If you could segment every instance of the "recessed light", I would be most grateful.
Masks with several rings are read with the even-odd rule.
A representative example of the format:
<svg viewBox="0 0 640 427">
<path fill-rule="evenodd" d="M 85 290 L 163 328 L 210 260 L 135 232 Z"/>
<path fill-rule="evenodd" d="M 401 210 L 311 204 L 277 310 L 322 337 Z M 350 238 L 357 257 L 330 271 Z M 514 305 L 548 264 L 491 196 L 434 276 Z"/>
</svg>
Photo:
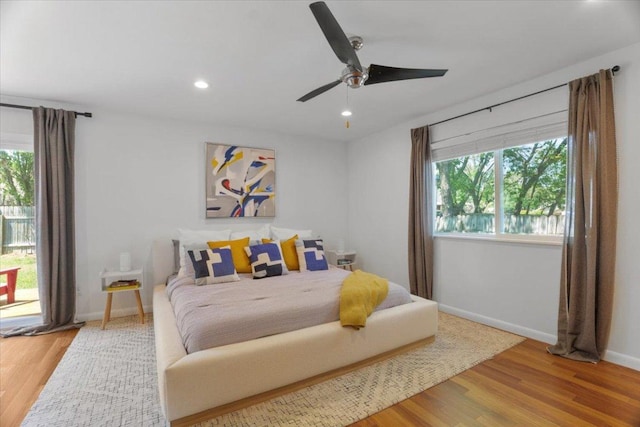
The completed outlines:
<svg viewBox="0 0 640 427">
<path fill-rule="evenodd" d="M 343 116 L 347 117 L 352 115 L 352 112 L 348 110 L 344 110 L 341 114 Z"/>
<path fill-rule="evenodd" d="M 209 84 L 206 82 L 202 80 L 199 80 L 194 83 L 194 86 L 200 89 L 205 89 L 209 87 Z"/>
</svg>

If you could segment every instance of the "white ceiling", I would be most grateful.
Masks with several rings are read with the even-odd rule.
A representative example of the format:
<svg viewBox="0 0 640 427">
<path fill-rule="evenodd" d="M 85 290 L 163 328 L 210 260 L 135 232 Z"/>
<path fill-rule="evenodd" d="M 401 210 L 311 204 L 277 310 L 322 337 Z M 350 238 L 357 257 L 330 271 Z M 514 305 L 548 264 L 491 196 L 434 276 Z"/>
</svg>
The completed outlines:
<svg viewBox="0 0 640 427">
<path fill-rule="evenodd" d="M 445 77 L 378 84 L 349 91 L 349 101 L 354 113 L 348 130 L 340 113 L 346 102 L 347 88 L 343 84 L 305 103 L 295 102 L 301 95 L 338 78 L 343 67 L 331 50 L 305 1 L 0 1 L 0 94 L 25 97 L 146 115 L 268 130 L 334 140 L 353 140 L 400 123 L 640 41 L 640 1 L 330 1 L 326 2 L 347 35 L 356 34 L 365 39 L 365 47 L 358 53 L 361 63 L 416 68 L 449 68 Z M 211 87 L 204 92 L 193 87 L 193 82 L 199 78 L 209 81 Z"/>
</svg>

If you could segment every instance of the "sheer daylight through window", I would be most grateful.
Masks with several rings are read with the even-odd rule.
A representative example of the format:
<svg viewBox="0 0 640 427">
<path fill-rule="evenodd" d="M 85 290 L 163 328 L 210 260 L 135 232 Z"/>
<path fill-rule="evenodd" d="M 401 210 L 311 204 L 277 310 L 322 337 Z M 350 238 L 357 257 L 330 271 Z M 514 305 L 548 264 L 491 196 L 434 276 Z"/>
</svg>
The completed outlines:
<svg viewBox="0 0 640 427">
<path fill-rule="evenodd" d="M 434 228 L 437 233 L 489 234 L 502 237 L 525 236 L 562 236 L 564 230 L 566 181 L 567 137 L 561 137 L 493 151 L 469 155 L 435 163 L 436 211 Z"/>
</svg>

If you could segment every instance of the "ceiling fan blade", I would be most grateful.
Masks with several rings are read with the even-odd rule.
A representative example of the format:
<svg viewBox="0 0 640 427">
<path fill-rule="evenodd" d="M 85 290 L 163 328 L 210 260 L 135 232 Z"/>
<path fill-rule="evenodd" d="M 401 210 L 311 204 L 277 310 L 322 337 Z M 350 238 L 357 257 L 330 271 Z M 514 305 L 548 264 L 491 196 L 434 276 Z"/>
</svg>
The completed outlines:
<svg viewBox="0 0 640 427">
<path fill-rule="evenodd" d="M 356 54 L 355 50 L 351 44 L 335 18 L 325 3 L 321 1 L 310 4 L 309 6 L 321 29 L 337 57 L 345 64 L 355 67 L 358 71 L 362 71 L 362 67 Z"/>
<path fill-rule="evenodd" d="M 338 85 L 342 82 L 341 80 L 337 80 L 335 81 L 330 83 L 316 89 L 310 92 L 297 100 L 301 102 L 305 102 L 325 92 Z"/>
<path fill-rule="evenodd" d="M 364 82 L 365 85 L 381 83 L 385 82 L 403 80 L 443 76 L 448 70 L 446 69 L 418 69 L 400 68 L 371 64 L 368 70 L 368 79 Z"/>
</svg>

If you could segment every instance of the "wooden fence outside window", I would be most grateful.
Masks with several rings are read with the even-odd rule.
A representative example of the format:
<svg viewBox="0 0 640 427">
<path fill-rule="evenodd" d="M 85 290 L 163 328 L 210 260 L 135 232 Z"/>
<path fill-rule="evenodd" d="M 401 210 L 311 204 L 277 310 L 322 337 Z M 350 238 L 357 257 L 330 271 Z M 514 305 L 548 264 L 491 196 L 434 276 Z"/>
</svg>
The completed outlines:
<svg viewBox="0 0 640 427">
<path fill-rule="evenodd" d="M 31 252 L 35 250 L 36 235 L 35 216 L 35 208 L 32 206 L 0 206 L 0 230 L 1 252 L 3 254 L 12 252 L 14 250 L 26 250 Z"/>
</svg>

